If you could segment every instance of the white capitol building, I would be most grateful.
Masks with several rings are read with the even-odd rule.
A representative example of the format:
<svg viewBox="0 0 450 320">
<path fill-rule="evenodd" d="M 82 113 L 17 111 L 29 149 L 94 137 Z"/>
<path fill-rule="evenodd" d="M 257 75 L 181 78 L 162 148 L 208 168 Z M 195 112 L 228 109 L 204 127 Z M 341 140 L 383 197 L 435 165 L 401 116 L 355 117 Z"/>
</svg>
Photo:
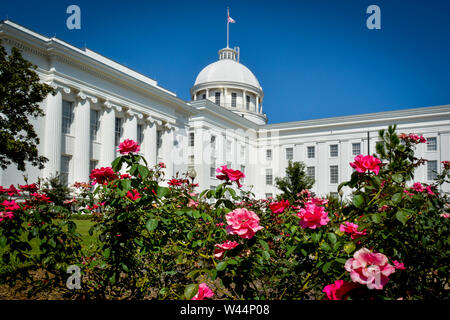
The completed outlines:
<svg viewBox="0 0 450 320">
<path fill-rule="evenodd" d="M 23 175 L 27 174 L 30 182 L 60 172 L 69 184 L 89 181 L 90 171 L 96 167 L 109 166 L 116 156 L 118 143 L 128 138 L 140 142 L 142 153 L 150 164 L 166 163 L 166 179 L 194 168 L 199 190 L 217 186 L 221 181 L 217 179 L 215 169 L 222 165 L 243 171 L 247 177 L 243 180 L 244 190 L 251 190 L 260 198 L 276 195 L 275 177 L 283 177 L 289 160 L 305 162 L 307 173 L 315 178 L 313 191 L 320 195 L 336 193 L 338 184 L 349 179 L 353 169 L 348 164 L 359 154 L 374 153 L 379 130 L 391 124 L 398 124 L 397 132 L 416 133 L 425 136 L 429 143 L 417 145 L 416 156 L 430 160 L 416 171 L 415 181 L 431 183 L 443 160 L 450 160 L 450 105 L 430 107 L 272 124 L 267 124 L 267 117 L 263 110 L 264 92 L 255 75 L 239 61 L 239 49 L 225 48 L 219 51 L 219 60 L 210 64 L 200 71 L 190 92 L 192 101 L 181 100 L 172 92 L 159 86 L 156 81 L 88 49 L 80 49 L 54 37 L 48 38 L 13 22 L 7 20 L 0 23 L 0 39 L 8 51 L 14 46 L 20 49 L 24 58 L 38 66 L 37 72 L 42 80 L 55 88 L 58 94 L 49 96 L 41 103 L 46 116 L 32 121 L 40 138 L 39 153 L 49 159 L 43 171 L 29 165 L 24 173 L 12 166 L 0 172 L 0 186 L 24 184 Z M 444 185 L 444 191 L 450 192 L 450 185 Z"/>
</svg>

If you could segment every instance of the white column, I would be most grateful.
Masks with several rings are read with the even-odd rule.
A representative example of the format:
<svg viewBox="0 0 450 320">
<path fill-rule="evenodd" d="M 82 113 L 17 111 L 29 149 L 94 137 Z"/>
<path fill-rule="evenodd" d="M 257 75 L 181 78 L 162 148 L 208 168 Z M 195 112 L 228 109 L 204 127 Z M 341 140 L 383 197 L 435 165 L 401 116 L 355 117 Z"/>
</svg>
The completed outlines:
<svg viewBox="0 0 450 320">
<path fill-rule="evenodd" d="M 112 161 L 115 159 L 115 109 L 107 102 L 104 109 L 100 120 L 101 134 L 101 152 L 100 167 L 104 167 L 111 166 Z"/>
<path fill-rule="evenodd" d="M 88 182 L 89 178 L 90 144 L 91 146 L 90 135 L 90 102 L 88 97 L 87 97 L 81 93 L 77 95 L 77 101 L 74 113 L 74 119 L 75 135 L 73 161 L 73 176 L 74 182 Z"/>
<path fill-rule="evenodd" d="M 157 161 L 157 124 L 154 122 L 149 121 L 145 123 L 144 136 L 144 141 L 143 145 L 144 149 L 144 156 L 147 161 L 149 166 L 153 166 L 156 165 Z"/>
<path fill-rule="evenodd" d="M 209 187 L 206 182 L 207 174 L 206 176 L 208 166 L 205 165 L 204 157 L 206 157 L 204 150 L 204 139 L 203 135 L 204 129 L 200 127 L 194 129 L 194 159 L 195 169 L 197 173 L 197 176 L 195 180 L 196 183 L 199 183 L 199 189 L 197 190 L 202 190 Z"/>
<path fill-rule="evenodd" d="M 46 99 L 44 144 L 44 156 L 50 160 L 45 165 L 43 176 L 48 177 L 55 174 L 56 172 L 60 172 L 61 166 L 61 155 L 62 133 L 62 96 L 61 92 L 58 88 L 54 96 L 50 94 Z"/>
<path fill-rule="evenodd" d="M 242 108 L 246 110 L 247 110 L 247 99 L 246 101 L 247 91 L 245 90 L 243 90 L 242 104 Z M 249 112 L 250 110 L 250 104 L 249 106 Z"/>
<path fill-rule="evenodd" d="M 126 118 L 125 117 L 123 136 L 122 141 L 128 139 L 130 139 L 134 141 L 137 141 L 137 115 L 132 112 L 128 112 Z"/>
<path fill-rule="evenodd" d="M 163 161 L 166 165 L 165 174 L 166 172 L 165 178 L 170 180 L 174 174 L 174 170 L 173 159 L 172 155 L 174 138 L 173 131 L 175 130 L 168 128 L 166 128 L 163 133 L 162 140 L 162 147 Z"/>
</svg>

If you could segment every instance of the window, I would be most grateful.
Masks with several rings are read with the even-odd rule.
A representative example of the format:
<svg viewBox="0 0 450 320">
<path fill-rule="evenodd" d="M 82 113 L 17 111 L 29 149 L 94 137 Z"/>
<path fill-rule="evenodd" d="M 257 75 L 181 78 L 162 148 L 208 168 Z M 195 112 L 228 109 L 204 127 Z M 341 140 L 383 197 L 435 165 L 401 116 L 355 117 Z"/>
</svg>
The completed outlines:
<svg viewBox="0 0 450 320">
<path fill-rule="evenodd" d="M 357 155 L 361 154 L 361 143 L 352 143 L 352 155 L 356 156 Z"/>
<path fill-rule="evenodd" d="M 123 130 L 122 125 L 122 119 L 116 117 L 115 120 L 115 145 L 116 147 L 119 145 Z"/>
<path fill-rule="evenodd" d="M 99 112 L 100 111 L 91 109 L 90 112 L 90 138 L 92 141 L 96 141 L 97 139 L 97 134 L 99 127 Z"/>
<path fill-rule="evenodd" d="M 305 169 L 307 169 L 306 171 L 306 175 L 310 177 L 315 179 L 315 167 L 313 166 L 309 166 Z"/>
<path fill-rule="evenodd" d="M 265 195 L 266 199 L 272 198 L 273 196 L 273 194 L 271 193 L 266 193 Z"/>
<path fill-rule="evenodd" d="M 202 94 L 202 99 L 206 99 L 206 94 Z"/>
<path fill-rule="evenodd" d="M 230 154 L 232 150 L 232 141 L 228 140 L 227 141 L 227 153 Z"/>
<path fill-rule="evenodd" d="M 336 144 L 332 144 L 334 145 L 330 145 L 330 157 L 338 157 L 338 145 Z"/>
<path fill-rule="evenodd" d="M 220 105 L 220 92 L 215 92 L 215 104 Z"/>
<path fill-rule="evenodd" d="M 249 110 L 250 108 L 250 96 L 246 95 L 246 109 Z"/>
<path fill-rule="evenodd" d="M 161 130 L 157 130 L 157 135 L 156 139 L 157 139 L 156 143 L 157 147 L 157 151 L 158 155 L 160 154 L 160 150 L 162 145 L 162 132 Z"/>
<path fill-rule="evenodd" d="M 330 166 L 330 184 L 337 184 L 339 180 L 338 171 L 338 167 L 337 165 L 334 165 Z"/>
<path fill-rule="evenodd" d="M 143 127 L 144 128 L 142 124 L 138 124 L 137 127 L 137 141 L 139 145 L 142 145 L 144 138 L 144 131 Z"/>
<path fill-rule="evenodd" d="M 437 169 L 438 171 L 437 164 L 437 160 L 432 160 L 427 162 L 427 180 L 435 180 L 437 177 Z"/>
<path fill-rule="evenodd" d="M 195 136 L 193 132 L 191 132 L 190 131 L 189 136 L 188 146 L 192 147 L 194 146 Z"/>
<path fill-rule="evenodd" d="M 193 168 L 194 168 L 195 160 L 195 156 L 193 155 L 189 155 L 188 162 L 188 170 L 189 170 Z"/>
<path fill-rule="evenodd" d="M 431 137 L 427 138 L 427 151 L 437 151 L 437 138 L 435 137 Z"/>
<path fill-rule="evenodd" d="M 267 149 L 266 152 L 266 159 L 268 160 L 272 160 L 272 151 L 271 149 Z"/>
<path fill-rule="evenodd" d="M 245 176 L 245 166 L 243 165 L 240 166 L 240 170 Z M 241 181 L 243 182 L 245 178 L 242 178 Z"/>
<path fill-rule="evenodd" d="M 216 136 L 212 135 L 211 136 L 210 141 L 211 145 L 211 149 L 215 149 L 216 143 Z"/>
<path fill-rule="evenodd" d="M 71 130 L 71 126 L 73 121 L 74 114 L 73 116 L 73 102 L 63 100 L 62 105 L 62 133 L 65 134 L 70 134 Z"/>
<path fill-rule="evenodd" d="M 313 146 L 308 146 L 307 149 L 307 158 L 315 158 L 315 147 Z"/>
<path fill-rule="evenodd" d="M 286 148 L 286 160 L 293 160 L 293 148 Z"/>
<path fill-rule="evenodd" d="M 61 158 L 61 167 L 60 180 L 62 184 L 67 185 L 68 185 L 69 178 L 69 174 L 70 162 L 71 158 L 70 156 L 62 155 Z"/>
<path fill-rule="evenodd" d="M 338 192 L 330 192 L 330 197 L 338 199 L 339 197 L 339 196 Z"/>
<path fill-rule="evenodd" d="M 272 169 L 266 169 L 266 185 L 272 185 L 273 183 L 273 176 Z"/>
<path fill-rule="evenodd" d="M 93 172 L 91 171 L 96 168 L 98 163 L 98 161 L 96 160 L 90 160 L 89 167 L 90 165 L 89 170 L 89 172 Z"/>
<path fill-rule="evenodd" d="M 241 144 L 240 151 L 240 156 L 243 160 L 245 157 L 245 146 L 242 146 Z"/>
<path fill-rule="evenodd" d="M 236 104 L 237 94 L 233 92 L 231 95 L 231 105 L 232 107 L 236 107 Z"/>
<path fill-rule="evenodd" d="M 215 157 L 211 157 L 210 173 L 210 177 L 212 178 L 216 177 L 216 161 Z"/>
</svg>

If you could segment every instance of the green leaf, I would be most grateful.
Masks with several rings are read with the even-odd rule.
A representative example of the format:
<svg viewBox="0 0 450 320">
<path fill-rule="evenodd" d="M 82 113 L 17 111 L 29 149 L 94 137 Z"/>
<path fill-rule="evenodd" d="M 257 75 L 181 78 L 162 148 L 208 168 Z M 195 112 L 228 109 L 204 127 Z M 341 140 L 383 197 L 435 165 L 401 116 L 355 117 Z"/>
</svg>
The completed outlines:
<svg viewBox="0 0 450 320">
<path fill-rule="evenodd" d="M 112 163 L 112 169 L 116 172 L 120 170 L 122 166 L 123 158 L 121 157 L 119 157 L 115 159 Z"/>
<path fill-rule="evenodd" d="M 361 195 L 356 195 L 354 196 L 352 201 L 354 205 L 358 208 L 362 207 L 362 206 L 364 203 L 364 197 Z"/>
<path fill-rule="evenodd" d="M 149 172 L 148 168 L 142 165 L 139 165 L 138 167 L 138 171 L 141 176 L 142 179 L 144 179 L 148 176 Z"/>
<path fill-rule="evenodd" d="M 116 280 L 116 274 L 114 273 L 109 279 L 109 280 L 111 284 L 115 284 Z"/>
<path fill-rule="evenodd" d="M 264 250 L 268 251 L 269 250 L 269 246 L 268 246 L 267 242 L 263 241 L 265 240 L 260 239 L 259 242 L 262 246 L 264 249 Z"/>
<path fill-rule="evenodd" d="M 330 262 L 325 263 L 322 267 L 322 271 L 325 273 L 327 272 L 330 267 L 332 263 L 332 261 Z"/>
<path fill-rule="evenodd" d="M 392 197 L 392 202 L 397 205 L 397 204 L 401 202 L 402 198 L 402 193 L 395 193 Z"/>
<path fill-rule="evenodd" d="M 121 264 L 122 270 L 127 273 L 129 272 L 129 270 L 126 264 L 122 263 Z"/>
<path fill-rule="evenodd" d="M 287 251 L 286 253 L 286 257 L 289 257 L 296 247 L 297 246 L 290 246 Z"/>
<path fill-rule="evenodd" d="M 344 246 L 344 251 L 348 254 L 352 253 L 355 249 L 356 247 L 354 243 L 352 242 L 347 242 Z"/>
<path fill-rule="evenodd" d="M 262 255 L 265 260 L 269 260 L 270 258 L 270 253 L 269 255 L 268 251 L 264 251 L 263 250 Z"/>
<path fill-rule="evenodd" d="M 397 174 L 392 175 L 392 178 L 395 182 L 400 183 L 403 181 L 403 177 L 402 175 L 397 173 Z"/>
<path fill-rule="evenodd" d="M 336 243 L 337 239 L 336 234 L 332 233 L 328 233 L 328 237 L 329 241 L 333 244 Z"/>
<path fill-rule="evenodd" d="M 323 250 L 327 251 L 331 250 L 330 246 L 325 242 L 323 242 L 320 246 Z"/>
<path fill-rule="evenodd" d="M 220 262 L 218 265 L 217 263 L 216 269 L 217 271 L 221 271 L 225 270 L 226 266 L 227 268 L 227 262 L 225 261 Z"/>
<path fill-rule="evenodd" d="M 158 198 L 162 198 L 166 196 L 170 192 L 169 188 L 165 187 L 162 187 L 158 186 L 157 193 Z"/>
<path fill-rule="evenodd" d="M 405 224 L 409 217 L 407 212 L 403 210 L 399 210 L 398 212 L 397 210 L 396 216 L 397 220 L 398 220 L 404 224 Z"/>
<path fill-rule="evenodd" d="M 374 214 L 373 214 L 370 216 L 372 221 L 377 224 L 381 222 L 381 218 L 380 214 L 376 213 Z"/>
<path fill-rule="evenodd" d="M 110 256 L 111 249 L 109 248 L 108 248 L 104 250 L 103 255 L 106 259 Z"/>
<path fill-rule="evenodd" d="M 6 236 L 2 236 L 0 239 L 0 247 L 3 248 L 5 247 L 7 242 L 7 238 Z"/>
<path fill-rule="evenodd" d="M 188 300 L 190 300 L 197 294 L 199 285 L 197 284 L 190 284 L 185 287 L 184 293 L 184 297 Z"/>
<path fill-rule="evenodd" d="M 157 228 L 159 221 L 156 219 L 149 219 L 146 224 L 146 229 L 150 232 L 151 232 Z"/>
</svg>

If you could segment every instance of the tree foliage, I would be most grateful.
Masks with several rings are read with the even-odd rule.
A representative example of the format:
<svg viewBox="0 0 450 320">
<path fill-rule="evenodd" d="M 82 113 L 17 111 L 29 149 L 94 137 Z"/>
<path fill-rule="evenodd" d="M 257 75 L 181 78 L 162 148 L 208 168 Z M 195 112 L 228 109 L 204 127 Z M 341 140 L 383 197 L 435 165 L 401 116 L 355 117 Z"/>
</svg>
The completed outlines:
<svg viewBox="0 0 450 320">
<path fill-rule="evenodd" d="M 12 47 L 10 56 L 0 42 L 0 168 L 5 169 L 12 163 L 16 164 L 19 170 L 25 171 L 25 163 L 29 162 L 34 166 L 38 166 L 41 170 L 47 160 L 44 156 L 39 156 L 37 146 L 40 141 L 35 131 L 32 123 L 30 123 L 30 117 L 36 118 L 44 115 L 43 110 L 39 107 L 39 103 L 44 100 L 47 95 L 54 91 L 48 84 L 40 83 L 38 74 L 34 71 L 37 67 L 22 57 L 19 49 Z"/>
<path fill-rule="evenodd" d="M 280 200 L 281 199 L 289 200 L 292 204 L 295 199 L 299 199 L 298 198 L 297 194 L 303 190 L 307 190 L 311 188 L 314 184 L 315 180 L 311 177 L 306 175 L 305 168 L 305 163 L 296 161 L 295 162 L 289 161 L 288 166 L 285 171 L 286 172 L 286 176 L 282 178 L 277 177 L 275 180 L 276 186 L 283 192 L 279 196 Z"/>
</svg>

